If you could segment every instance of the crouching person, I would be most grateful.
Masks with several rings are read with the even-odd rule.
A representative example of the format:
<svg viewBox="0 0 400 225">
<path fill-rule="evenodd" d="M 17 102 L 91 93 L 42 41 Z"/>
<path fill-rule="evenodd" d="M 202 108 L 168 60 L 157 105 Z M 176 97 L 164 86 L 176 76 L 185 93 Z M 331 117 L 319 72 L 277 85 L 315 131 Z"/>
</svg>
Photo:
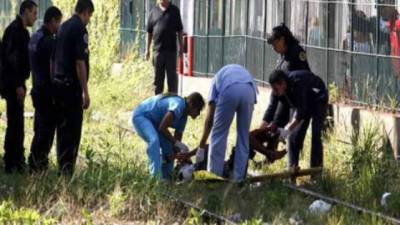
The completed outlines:
<svg viewBox="0 0 400 225">
<path fill-rule="evenodd" d="M 166 94 L 154 96 L 144 101 L 134 110 L 132 122 L 137 133 L 148 145 L 147 152 L 149 160 L 149 169 L 152 176 L 157 178 L 170 179 L 173 168 L 175 155 L 174 148 L 184 152 L 190 151 L 187 146 L 181 142 L 188 115 L 193 119 L 198 117 L 205 104 L 203 97 L 198 93 L 195 92 L 185 98 L 172 94 Z M 172 135 L 168 128 L 174 128 L 176 134 Z"/>
</svg>

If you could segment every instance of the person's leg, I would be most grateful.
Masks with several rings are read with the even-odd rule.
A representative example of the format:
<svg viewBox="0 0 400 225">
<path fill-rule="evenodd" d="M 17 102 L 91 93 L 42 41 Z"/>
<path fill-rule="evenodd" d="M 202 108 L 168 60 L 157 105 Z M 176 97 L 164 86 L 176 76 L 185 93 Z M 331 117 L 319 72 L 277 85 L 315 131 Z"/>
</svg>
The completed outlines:
<svg viewBox="0 0 400 225">
<path fill-rule="evenodd" d="M 235 151 L 234 168 L 234 181 L 244 181 L 247 171 L 247 167 L 249 156 L 249 131 L 256 97 L 253 89 L 250 84 L 241 84 L 239 85 L 234 85 L 230 90 L 241 94 L 237 97 L 241 99 L 237 109 L 237 142 Z"/>
<path fill-rule="evenodd" d="M 83 110 L 80 106 L 76 105 L 77 106 L 70 106 L 63 112 L 64 116 L 58 125 L 57 134 L 58 141 L 57 146 L 57 150 L 60 172 L 69 175 L 73 174 L 80 143 L 82 126 L 83 118 Z"/>
<path fill-rule="evenodd" d="M 15 94 L 11 94 L 6 98 L 7 122 L 7 126 L 4 145 L 5 152 L 4 156 L 5 166 L 6 172 L 12 172 L 12 170 L 17 169 L 22 171 L 24 169 L 25 165 L 24 149 L 23 145 L 24 139 L 24 104 L 18 101 Z"/>
<path fill-rule="evenodd" d="M 296 166 L 296 168 L 299 164 L 299 156 L 300 152 L 303 148 L 305 136 L 309 125 L 310 119 L 305 119 L 304 121 L 299 124 L 297 128 L 295 128 L 289 136 L 288 138 L 288 142 L 289 162 L 289 167 L 293 167 Z"/>
<path fill-rule="evenodd" d="M 221 94 L 217 103 L 214 118 L 214 123 L 211 132 L 211 142 L 208 157 L 208 161 L 207 170 L 214 173 L 219 176 L 223 176 L 225 154 L 227 145 L 227 138 L 229 133 L 229 129 L 233 119 L 238 103 L 238 99 L 236 99 L 230 95 L 229 90 L 225 90 L 225 93 Z"/>
<path fill-rule="evenodd" d="M 323 166 L 323 153 L 322 134 L 323 124 L 325 120 L 326 116 L 327 105 L 325 104 L 320 104 L 316 111 L 314 113 L 312 119 L 312 140 L 311 153 L 311 157 L 310 166 L 313 167 L 319 167 Z"/>
<path fill-rule="evenodd" d="M 173 145 L 163 134 L 159 133 L 160 143 L 162 154 L 162 178 L 165 179 L 171 179 L 171 176 L 173 171 L 174 165 L 174 161 L 170 158 L 172 157 L 174 152 L 173 147 Z"/>
<path fill-rule="evenodd" d="M 149 168 L 150 174 L 154 177 L 161 177 L 162 173 L 161 164 L 160 143 L 157 129 L 155 128 L 153 124 L 150 120 L 143 116 L 134 116 L 132 120 L 135 130 L 140 137 L 148 144 L 147 153 L 149 160 Z"/>
<path fill-rule="evenodd" d="M 170 52 L 167 54 L 166 65 L 167 78 L 168 86 L 168 92 L 173 93 L 177 93 L 178 91 L 178 84 L 177 65 L 177 53 L 175 52 Z"/>
<path fill-rule="evenodd" d="M 29 158 L 29 163 L 30 169 L 34 171 L 39 170 L 43 170 L 47 169 L 48 165 L 48 155 L 52 146 L 54 138 L 56 126 L 56 113 L 53 106 L 51 102 L 47 102 L 32 96 L 32 100 L 34 103 L 35 108 L 34 127 L 34 136 L 32 142 L 31 148 L 31 152 Z"/>
<path fill-rule="evenodd" d="M 165 53 L 159 52 L 154 52 L 154 62 L 155 78 L 154 82 L 155 88 L 155 95 L 157 95 L 163 93 L 164 89 L 165 72 L 166 68 L 166 60 Z"/>
</svg>

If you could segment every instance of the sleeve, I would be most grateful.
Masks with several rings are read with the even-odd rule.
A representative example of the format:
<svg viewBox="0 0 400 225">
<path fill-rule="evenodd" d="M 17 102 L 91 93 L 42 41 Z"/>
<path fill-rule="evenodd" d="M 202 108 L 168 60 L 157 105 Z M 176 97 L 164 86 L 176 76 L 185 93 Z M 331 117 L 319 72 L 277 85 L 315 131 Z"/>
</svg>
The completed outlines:
<svg viewBox="0 0 400 225">
<path fill-rule="evenodd" d="M 168 111 L 173 113 L 175 117 L 175 118 L 179 118 L 183 116 L 185 108 L 185 104 L 183 102 L 182 104 L 181 98 L 173 97 L 172 96 L 169 100 L 168 105 Z"/>
<path fill-rule="evenodd" d="M 177 7 L 177 12 L 176 19 L 177 17 L 176 26 L 176 31 L 179 32 L 183 31 L 183 25 L 181 17 L 180 11 Z"/>
<path fill-rule="evenodd" d="M 153 15 L 152 11 L 151 11 L 148 17 L 146 28 L 147 33 L 153 33 L 154 23 L 153 18 L 152 14 Z"/>
<path fill-rule="evenodd" d="M 23 87 L 25 84 L 25 79 L 29 78 L 30 69 L 29 56 L 28 46 L 29 44 L 29 34 L 28 36 L 24 34 L 17 32 L 13 34 L 18 36 L 16 37 L 12 37 L 17 41 L 14 43 L 15 55 L 14 67 L 15 75 L 15 83 L 16 87 Z"/>
<path fill-rule="evenodd" d="M 88 52 L 88 44 L 89 42 L 88 37 L 89 39 L 86 29 L 79 29 L 74 37 L 74 41 L 75 45 L 74 48 L 75 59 L 78 60 L 85 60 L 87 56 Z"/>
<path fill-rule="evenodd" d="M 212 82 L 211 88 L 209 94 L 208 103 L 213 102 L 217 103 L 219 93 L 216 86 L 216 77 L 215 77 Z"/>
<path fill-rule="evenodd" d="M 270 101 L 266 110 L 264 114 L 263 121 L 270 123 L 271 122 L 274 120 L 274 116 L 277 109 L 277 108 L 279 101 L 278 97 L 274 95 L 271 92 Z"/>
<path fill-rule="evenodd" d="M 297 47 L 290 56 L 290 58 L 289 71 L 302 70 L 310 70 L 308 62 L 306 53 L 301 47 Z"/>
</svg>

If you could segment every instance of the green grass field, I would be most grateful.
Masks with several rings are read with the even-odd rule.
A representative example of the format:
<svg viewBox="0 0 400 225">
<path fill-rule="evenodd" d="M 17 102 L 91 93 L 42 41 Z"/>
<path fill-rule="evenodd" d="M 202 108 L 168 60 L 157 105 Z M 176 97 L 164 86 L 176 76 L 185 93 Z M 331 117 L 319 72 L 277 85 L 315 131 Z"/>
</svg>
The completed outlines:
<svg viewBox="0 0 400 225">
<path fill-rule="evenodd" d="M 339 206 L 334 206 L 328 214 L 316 215 L 308 213 L 308 207 L 314 199 L 288 189 L 283 185 L 286 181 L 274 181 L 257 185 L 252 185 L 185 183 L 159 183 L 149 178 L 147 171 L 147 161 L 144 142 L 135 135 L 114 125 L 119 124 L 125 127 L 131 127 L 130 121 L 131 111 L 139 102 L 152 94 L 152 69 L 150 64 L 135 57 L 125 61 L 121 76 L 100 76 L 99 80 L 94 73 L 90 82 L 92 105 L 85 115 L 82 143 L 75 175 L 70 179 L 58 176 L 54 150 L 51 155 L 52 163 L 50 169 L 45 174 L 25 175 L 6 175 L 0 169 L 0 224 L 171 224 L 175 223 L 194 224 L 213 223 L 213 220 L 203 216 L 203 212 L 185 208 L 179 203 L 169 200 L 167 194 L 194 203 L 203 208 L 227 217 L 240 212 L 242 224 L 289 224 L 292 216 L 296 214 L 305 224 L 388 224 L 384 221 L 370 216 L 363 215 Z M 350 145 L 344 144 L 336 140 L 336 133 L 341 131 L 332 131 L 325 140 L 325 172 L 317 184 L 311 185 L 306 178 L 300 180 L 307 188 L 393 216 L 400 217 L 400 173 L 399 166 L 394 160 L 391 152 L 375 129 L 377 125 L 372 124 Z M 204 119 L 204 114 L 196 121 L 190 120 L 184 138 L 190 146 L 195 147 L 198 141 Z M 260 172 L 269 173 L 285 169 L 286 159 L 269 166 L 256 167 Z M 32 119 L 27 119 L 25 148 L 28 155 L 32 134 Z M 392 192 L 393 196 L 388 207 L 383 209 L 380 205 L 380 197 L 385 192 Z M 302 158 L 302 168 L 307 167 L 309 156 L 308 138 Z M 5 124 L 3 120 L 0 125 L 0 141 L 1 147 L 4 138 Z M 26 111 L 32 111 L 30 99 Z M 250 169 L 255 170 L 255 165 L 251 162 Z M 4 113 L 4 104 L 2 100 L 1 108 Z M 235 136 L 231 135 L 231 144 Z"/>
</svg>

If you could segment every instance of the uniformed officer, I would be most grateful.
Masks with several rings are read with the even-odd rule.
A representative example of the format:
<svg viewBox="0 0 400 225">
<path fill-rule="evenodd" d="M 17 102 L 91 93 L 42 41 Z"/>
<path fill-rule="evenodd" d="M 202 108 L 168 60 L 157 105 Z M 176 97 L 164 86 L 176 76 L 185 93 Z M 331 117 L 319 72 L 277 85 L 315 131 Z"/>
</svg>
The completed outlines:
<svg viewBox="0 0 400 225">
<path fill-rule="evenodd" d="M 171 93 L 177 93 L 178 87 L 178 77 L 176 72 L 177 68 L 177 39 L 179 44 L 179 56 L 183 57 L 183 35 L 182 37 L 183 27 L 179 8 L 172 4 L 170 0 L 158 0 L 158 4 L 152 8 L 148 18 L 147 27 L 147 40 L 146 59 L 150 59 L 150 47 L 153 40 L 155 77 L 154 83 L 155 87 L 155 95 L 163 93 L 164 87 L 165 74 L 167 74 L 168 92 Z"/>
<path fill-rule="evenodd" d="M 7 115 L 7 126 L 4 145 L 5 155 L 4 153 L 5 172 L 10 173 L 14 171 L 23 172 L 26 166 L 25 162 L 23 142 L 24 142 L 24 103 L 26 92 L 26 87 L 25 83 L 30 74 L 30 69 L 28 47 L 30 35 L 26 27 L 32 27 L 37 18 L 37 4 L 31 0 L 26 0 L 21 3 L 18 17 L 5 29 L 3 40 L 3 64 L 4 68 L 1 79 L 2 85 L 1 96 L 6 99 Z"/>
<path fill-rule="evenodd" d="M 310 71 L 310 68 L 307 59 L 306 53 L 303 48 L 299 45 L 299 41 L 297 40 L 289 29 L 285 24 L 281 24 L 281 25 L 274 27 L 272 31 L 272 35 L 267 40 L 269 44 L 273 47 L 274 51 L 278 53 L 281 57 L 277 64 L 276 69 L 282 70 L 287 73 L 298 70 L 306 70 Z M 277 99 L 272 95 L 271 96 L 269 106 L 270 110 L 265 112 L 262 125 L 262 128 L 268 127 L 275 131 L 278 126 L 285 126 L 289 122 L 290 116 L 290 111 L 287 102 L 278 103 Z M 276 111 L 276 114 L 271 113 L 271 110 Z M 279 110 L 274 110 L 277 108 Z"/>
<path fill-rule="evenodd" d="M 83 110 L 89 109 L 90 101 L 88 88 L 89 68 L 89 64 L 88 33 L 86 27 L 94 11 L 94 6 L 91 0 L 78 0 L 75 9 L 75 14 L 68 20 L 62 24 L 57 36 L 57 41 L 55 55 L 55 70 L 53 80 L 56 89 L 55 96 L 56 107 L 60 110 L 60 120 L 57 129 L 57 150 L 59 166 L 62 173 L 72 175 L 80 143 L 83 117 Z"/>
<path fill-rule="evenodd" d="M 280 101 L 287 101 L 294 112 L 292 121 L 284 128 L 279 128 L 280 136 L 284 139 L 288 138 L 289 166 L 296 168 L 298 167 L 299 158 L 299 154 L 303 147 L 303 144 L 307 130 L 307 129 L 312 119 L 312 134 L 311 157 L 311 167 L 319 167 L 323 165 L 323 147 L 321 138 L 323 122 L 324 122 L 326 114 L 326 109 L 328 102 L 328 92 L 324 83 L 321 78 L 306 70 L 301 70 L 290 72 L 288 76 L 283 70 L 275 70 L 270 76 L 269 81 L 272 87 L 274 96 Z M 266 110 L 271 110 L 270 108 Z"/>
<path fill-rule="evenodd" d="M 55 110 L 53 94 L 53 89 L 51 81 L 51 58 L 55 50 L 56 38 L 56 34 L 59 28 L 62 18 L 62 12 L 56 7 L 52 6 L 46 10 L 44 17 L 44 24 L 37 32 L 33 34 L 29 44 L 29 52 L 32 71 L 33 85 L 31 94 L 33 105 L 35 109 L 34 128 L 34 135 L 31 147 L 31 153 L 29 157 L 29 165 L 31 170 L 34 171 L 45 170 L 48 166 L 48 157 L 54 138 L 57 123 L 56 122 L 57 114 Z"/>
<path fill-rule="evenodd" d="M 218 71 L 214 78 L 210 92 L 208 102 L 208 112 L 200 144 L 200 149 L 205 149 L 208 138 L 211 132 L 210 150 L 208 156 L 208 170 L 219 176 L 223 176 L 225 154 L 227 145 L 227 140 L 231 124 L 236 112 L 237 120 L 237 134 L 236 153 L 234 164 L 233 180 L 239 182 L 243 181 L 245 177 L 247 167 L 247 163 L 249 155 L 249 132 L 254 105 L 256 102 L 256 96 L 258 91 L 252 75 L 242 66 L 232 64 L 224 67 Z"/>
<path fill-rule="evenodd" d="M 145 140 L 148 145 L 147 154 L 149 158 L 149 168 L 152 176 L 164 179 L 169 179 L 173 170 L 174 153 L 173 148 L 175 147 L 184 152 L 188 152 L 189 150 L 187 146 L 181 142 L 188 116 L 191 116 L 194 120 L 198 116 L 205 105 L 203 97 L 198 93 L 193 93 L 185 98 L 183 98 L 174 94 L 164 94 L 151 97 L 140 104 L 134 111 L 132 121 L 136 131 L 143 140 Z M 170 133 L 169 128 L 175 128 L 175 134 L 173 135 Z"/>
</svg>

